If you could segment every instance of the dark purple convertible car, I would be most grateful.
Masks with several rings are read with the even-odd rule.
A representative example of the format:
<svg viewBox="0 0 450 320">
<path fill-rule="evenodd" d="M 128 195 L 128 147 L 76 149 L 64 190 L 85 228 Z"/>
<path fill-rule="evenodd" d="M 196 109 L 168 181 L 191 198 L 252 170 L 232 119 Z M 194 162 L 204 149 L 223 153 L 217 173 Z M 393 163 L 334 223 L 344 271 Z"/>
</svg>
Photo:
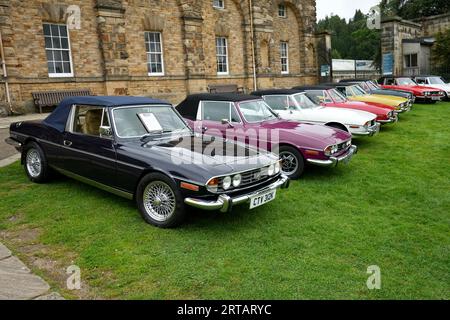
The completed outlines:
<svg viewBox="0 0 450 320">
<path fill-rule="evenodd" d="M 289 187 L 289 179 L 281 173 L 279 158 L 272 154 L 228 142 L 220 138 L 194 134 L 185 122 L 170 104 L 157 100 L 135 97 L 78 97 L 64 100 L 45 121 L 18 122 L 11 125 L 9 142 L 22 152 L 22 162 L 29 179 L 38 183 L 46 181 L 53 170 L 121 196 L 135 200 L 145 222 L 161 227 L 174 227 L 181 223 L 185 215 L 185 205 L 207 210 L 230 211 L 235 205 L 247 204 L 251 210 L 275 199 L 277 189 Z"/>
<path fill-rule="evenodd" d="M 321 166 L 335 166 L 339 163 L 348 162 L 357 151 L 357 147 L 352 145 L 351 134 L 342 130 L 321 125 L 301 123 L 296 121 L 282 120 L 264 101 L 261 97 L 238 94 L 195 94 L 189 96 L 180 104 L 176 107 L 179 112 L 196 132 L 224 137 L 257 147 L 261 149 L 268 150 L 279 154 L 282 161 L 282 172 L 292 179 L 298 179 L 303 172 L 306 163 Z"/>
</svg>

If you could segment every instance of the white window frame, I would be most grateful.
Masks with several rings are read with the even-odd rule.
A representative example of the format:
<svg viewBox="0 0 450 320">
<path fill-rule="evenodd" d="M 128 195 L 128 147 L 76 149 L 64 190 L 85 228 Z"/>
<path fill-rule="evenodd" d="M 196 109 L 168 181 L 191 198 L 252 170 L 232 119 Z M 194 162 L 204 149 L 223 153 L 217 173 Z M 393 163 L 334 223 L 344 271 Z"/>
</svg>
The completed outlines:
<svg viewBox="0 0 450 320">
<path fill-rule="evenodd" d="M 65 26 L 66 28 L 68 44 L 68 49 L 48 48 L 47 47 L 45 43 L 45 33 L 44 36 L 44 44 L 46 56 L 48 74 L 49 78 L 65 78 L 74 77 L 74 72 L 72 55 L 71 48 L 70 31 L 67 25 L 66 24 L 50 23 L 46 22 L 42 24 L 43 29 L 45 24 L 50 26 L 50 34 L 52 38 L 53 38 L 51 34 L 51 27 L 52 25 L 61 26 Z M 48 65 L 49 61 L 47 57 L 47 50 L 51 50 L 68 51 L 69 55 L 69 61 L 71 72 L 69 73 L 51 73 L 48 69 Z M 59 36 L 59 39 L 61 39 L 61 36 Z"/>
<path fill-rule="evenodd" d="M 144 36 L 145 45 L 147 46 L 147 42 L 148 43 L 148 47 L 150 51 L 151 49 L 150 42 L 148 42 L 147 41 L 147 34 L 159 34 L 159 38 L 160 42 L 159 41 L 161 51 L 157 52 L 147 51 L 147 49 L 146 48 L 147 59 L 147 63 L 148 76 L 151 77 L 164 76 L 165 74 L 164 53 L 163 41 L 163 37 L 162 32 L 152 31 L 145 31 Z M 162 72 L 151 72 L 151 67 L 150 67 L 152 63 L 150 60 L 150 55 L 153 54 L 157 54 L 161 55 L 161 68 Z"/>
<path fill-rule="evenodd" d="M 225 9 L 225 0 L 213 0 L 213 7 L 217 9 Z"/>
<path fill-rule="evenodd" d="M 284 3 L 280 3 L 278 6 L 278 17 L 283 18 L 287 18 L 287 8 L 285 4 Z M 281 14 L 279 13 L 283 12 L 283 14 Z"/>
<path fill-rule="evenodd" d="M 225 37 L 216 37 L 215 42 L 216 40 L 216 61 L 217 75 L 229 75 L 229 59 L 228 54 L 229 56 L 228 45 L 228 39 Z M 220 55 L 218 53 L 218 40 L 221 39 L 225 40 L 225 48 L 226 52 L 225 55 Z M 219 56 L 222 57 L 226 56 L 225 57 L 226 67 L 226 71 L 223 71 L 219 72 L 219 63 L 218 58 Z"/>
<path fill-rule="evenodd" d="M 281 41 L 280 44 L 280 58 L 281 70 L 281 74 L 289 74 L 289 43 L 285 41 Z M 283 46 L 285 46 L 285 51 L 286 55 L 283 55 Z M 286 70 L 283 70 L 283 66 L 285 65 L 286 66 Z M 286 63 L 284 65 L 283 60 L 284 59 L 286 59 Z"/>
</svg>

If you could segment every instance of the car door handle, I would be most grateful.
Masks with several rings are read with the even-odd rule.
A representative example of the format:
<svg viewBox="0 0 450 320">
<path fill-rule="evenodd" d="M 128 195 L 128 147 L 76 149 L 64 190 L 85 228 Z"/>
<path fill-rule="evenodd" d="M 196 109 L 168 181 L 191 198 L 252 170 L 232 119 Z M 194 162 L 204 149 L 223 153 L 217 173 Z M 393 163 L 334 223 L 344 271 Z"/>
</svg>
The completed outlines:
<svg viewBox="0 0 450 320">
<path fill-rule="evenodd" d="M 67 140 L 64 140 L 63 144 L 65 145 L 63 146 L 70 147 L 72 144 L 72 142 Z"/>
</svg>

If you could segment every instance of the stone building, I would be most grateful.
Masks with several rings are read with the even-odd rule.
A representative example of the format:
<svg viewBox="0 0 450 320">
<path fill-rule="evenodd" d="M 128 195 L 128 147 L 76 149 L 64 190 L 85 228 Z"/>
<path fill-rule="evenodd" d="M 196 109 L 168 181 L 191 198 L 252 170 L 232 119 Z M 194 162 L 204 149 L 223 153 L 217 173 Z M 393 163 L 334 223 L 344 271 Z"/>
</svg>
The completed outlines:
<svg viewBox="0 0 450 320">
<path fill-rule="evenodd" d="M 316 15 L 316 0 L 73 0 L 0 0 L 0 26 L 7 77 L 3 76 L 0 91 L 0 99 L 5 102 L 6 94 L 4 82 L 8 81 L 10 98 L 16 107 L 25 106 L 32 108 L 32 92 L 63 89 L 88 88 L 95 94 L 120 95 L 143 95 L 162 98 L 177 104 L 188 93 L 206 91 L 209 84 L 235 84 L 249 91 L 255 87 L 255 80 L 257 88 L 284 87 L 317 82 L 316 38 L 314 34 Z"/>
<path fill-rule="evenodd" d="M 440 32 L 450 29 L 450 13 L 444 14 L 411 21 L 402 19 L 399 17 L 392 17 L 385 19 L 382 23 L 382 36 L 383 74 L 405 75 L 414 76 L 412 75 L 427 74 L 433 72 L 433 68 L 431 58 L 431 49 L 435 41 L 435 35 Z"/>
</svg>

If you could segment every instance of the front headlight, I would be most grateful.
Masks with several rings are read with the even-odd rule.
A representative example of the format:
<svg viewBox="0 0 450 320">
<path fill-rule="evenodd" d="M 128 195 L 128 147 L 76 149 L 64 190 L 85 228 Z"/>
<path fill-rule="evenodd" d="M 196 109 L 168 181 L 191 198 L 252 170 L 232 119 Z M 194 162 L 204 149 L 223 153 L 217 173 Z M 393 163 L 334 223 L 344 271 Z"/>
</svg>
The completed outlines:
<svg viewBox="0 0 450 320">
<path fill-rule="evenodd" d="M 430 94 L 430 92 L 425 92 L 425 94 L 424 92 L 425 96 L 429 96 Z"/>
<path fill-rule="evenodd" d="M 234 176 L 233 179 L 232 183 L 235 188 L 239 187 L 242 181 L 242 176 L 239 174 L 238 174 Z"/>
<path fill-rule="evenodd" d="M 281 170 L 281 166 L 280 161 L 277 161 L 275 164 L 275 174 L 278 174 Z"/>
<path fill-rule="evenodd" d="M 232 180 L 230 176 L 226 176 L 223 180 L 222 183 L 222 187 L 225 191 L 226 190 L 230 189 L 232 182 Z"/>
<path fill-rule="evenodd" d="M 275 173 L 275 165 L 273 164 L 269 166 L 268 170 L 268 174 L 269 176 L 273 176 Z"/>
</svg>

